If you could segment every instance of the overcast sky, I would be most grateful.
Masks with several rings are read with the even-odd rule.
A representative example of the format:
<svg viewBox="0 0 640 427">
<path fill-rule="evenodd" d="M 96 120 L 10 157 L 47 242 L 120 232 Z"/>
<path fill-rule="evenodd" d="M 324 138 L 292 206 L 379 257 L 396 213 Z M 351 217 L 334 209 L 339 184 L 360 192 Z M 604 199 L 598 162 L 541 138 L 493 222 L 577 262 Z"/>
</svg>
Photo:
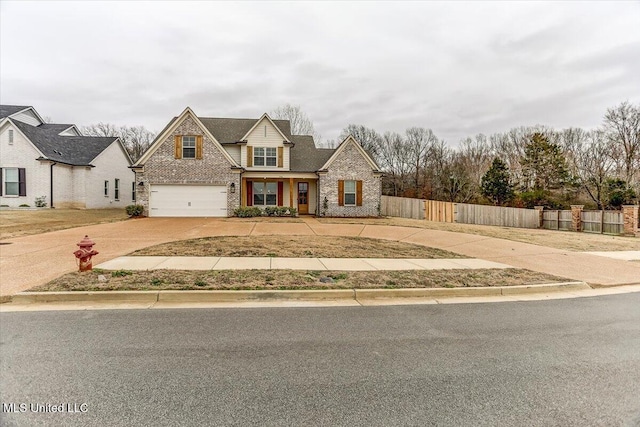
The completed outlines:
<svg viewBox="0 0 640 427">
<path fill-rule="evenodd" d="M 59 123 L 142 125 L 156 132 L 188 105 L 201 117 L 256 117 L 286 103 L 302 106 L 324 139 L 335 139 L 348 123 L 362 124 L 380 131 L 402 131 L 411 126 L 427 127 L 454 146 L 464 137 L 503 131 L 515 126 L 541 124 L 561 128 L 572 126 L 591 128 L 600 125 L 606 109 L 626 100 L 640 104 L 640 1 L 530 2 L 254 2 L 20 2 L 0 1 L 0 103 L 34 106 L 39 113 Z"/>
</svg>

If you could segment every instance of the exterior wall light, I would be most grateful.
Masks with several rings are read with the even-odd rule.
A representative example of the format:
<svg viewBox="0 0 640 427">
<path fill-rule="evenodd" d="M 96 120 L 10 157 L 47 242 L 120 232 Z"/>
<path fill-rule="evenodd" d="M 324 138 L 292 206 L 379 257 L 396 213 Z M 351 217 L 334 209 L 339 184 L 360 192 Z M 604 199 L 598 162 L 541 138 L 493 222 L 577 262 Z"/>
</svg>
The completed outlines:
<svg viewBox="0 0 640 427">
<path fill-rule="evenodd" d="M 230 191 L 231 193 L 235 193 L 236 188 L 235 183 L 231 183 L 230 186 Z"/>
</svg>

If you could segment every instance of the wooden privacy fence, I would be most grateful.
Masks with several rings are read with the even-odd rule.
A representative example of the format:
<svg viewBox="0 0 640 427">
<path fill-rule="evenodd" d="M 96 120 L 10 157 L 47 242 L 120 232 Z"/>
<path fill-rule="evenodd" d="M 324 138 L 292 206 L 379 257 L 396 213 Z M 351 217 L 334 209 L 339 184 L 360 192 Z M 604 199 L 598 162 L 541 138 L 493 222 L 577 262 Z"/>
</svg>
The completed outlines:
<svg viewBox="0 0 640 427">
<path fill-rule="evenodd" d="M 425 219 L 424 199 L 417 199 L 387 196 L 382 195 L 381 198 L 381 215 L 405 218 L 420 219 Z"/>
<path fill-rule="evenodd" d="M 424 218 L 429 221 L 438 222 L 447 222 L 451 223 L 455 222 L 455 208 L 456 204 L 449 202 L 428 200 L 424 200 Z"/>
<path fill-rule="evenodd" d="M 522 228 L 538 228 L 540 220 L 538 210 L 506 207 L 456 203 L 455 205 L 456 209 L 455 222 L 468 224 L 487 225 Z"/>
<path fill-rule="evenodd" d="M 544 210 L 543 213 L 543 228 L 553 230 L 558 230 L 571 231 L 573 227 L 572 224 L 572 214 L 570 210 Z"/>
<path fill-rule="evenodd" d="M 573 214 L 571 210 L 543 210 L 456 203 L 439 201 L 387 196 L 381 196 L 381 215 L 441 222 L 458 223 L 524 228 L 543 228 L 551 230 L 559 230 L 572 231 L 576 228 L 583 232 L 619 235 L 625 233 L 625 214 L 621 211 L 599 211 L 582 210 L 582 206 L 575 206 L 576 221 L 574 225 Z M 631 222 L 640 221 L 636 206 L 636 212 L 631 214 Z M 580 216 L 580 222 L 578 223 L 578 211 Z"/>
</svg>

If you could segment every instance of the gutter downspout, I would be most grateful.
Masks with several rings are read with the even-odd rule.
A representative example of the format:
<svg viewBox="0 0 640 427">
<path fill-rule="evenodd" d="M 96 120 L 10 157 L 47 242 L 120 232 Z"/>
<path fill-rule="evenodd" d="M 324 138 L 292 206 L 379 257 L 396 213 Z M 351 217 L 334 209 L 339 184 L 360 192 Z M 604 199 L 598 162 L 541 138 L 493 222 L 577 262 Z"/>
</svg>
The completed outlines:
<svg viewBox="0 0 640 427">
<path fill-rule="evenodd" d="M 53 210 L 54 209 L 53 202 L 53 166 L 57 164 L 56 162 L 52 162 L 50 166 L 50 206 Z"/>
</svg>

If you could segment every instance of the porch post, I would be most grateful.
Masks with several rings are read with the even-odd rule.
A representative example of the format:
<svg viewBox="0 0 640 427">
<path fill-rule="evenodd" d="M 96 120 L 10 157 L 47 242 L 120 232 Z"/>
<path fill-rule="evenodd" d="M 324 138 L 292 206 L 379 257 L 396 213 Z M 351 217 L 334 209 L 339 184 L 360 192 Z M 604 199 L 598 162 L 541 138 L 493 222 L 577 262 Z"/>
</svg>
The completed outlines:
<svg viewBox="0 0 640 427">
<path fill-rule="evenodd" d="M 294 183 L 293 178 L 289 178 L 290 198 L 290 200 L 289 207 L 293 207 L 293 189 Z"/>
<path fill-rule="evenodd" d="M 247 195 L 246 197 L 247 191 L 247 185 L 246 178 L 243 177 L 241 180 L 241 194 L 240 192 L 241 207 L 246 207 L 246 206 L 247 200 L 246 202 Z"/>
</svg>

